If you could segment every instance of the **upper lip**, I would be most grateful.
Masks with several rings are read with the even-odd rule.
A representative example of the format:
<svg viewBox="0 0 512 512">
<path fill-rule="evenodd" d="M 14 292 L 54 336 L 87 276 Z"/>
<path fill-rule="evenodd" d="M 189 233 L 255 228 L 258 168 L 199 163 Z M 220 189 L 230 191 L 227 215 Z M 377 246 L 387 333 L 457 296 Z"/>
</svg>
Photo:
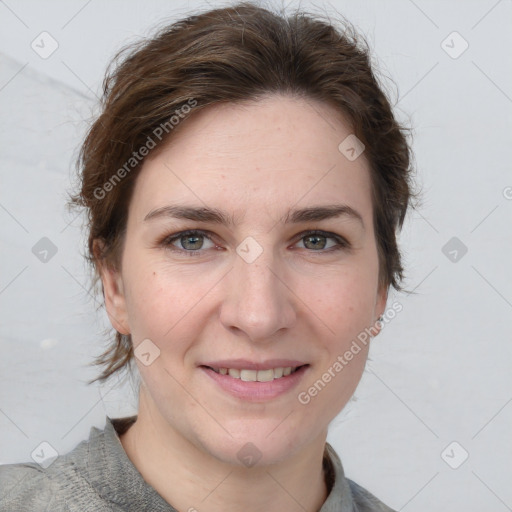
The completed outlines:
<svg viewBox="0 0 512 512">
<path fill-rule="evenodd" d="M 256 370 L 263 370 L 275 368 L 297 367 L 305 365 L 306 363 L 302 361 L 287 359 L 271 359 L 259 362 L 256 362 L 243 359 L 233 359 L 229 360 L 220 360 L 201 363 L 199 366 L 206 366 L 217 369 L 220 368 L 236 369 L 243 370 L 241 369 Z"/>
</svg>

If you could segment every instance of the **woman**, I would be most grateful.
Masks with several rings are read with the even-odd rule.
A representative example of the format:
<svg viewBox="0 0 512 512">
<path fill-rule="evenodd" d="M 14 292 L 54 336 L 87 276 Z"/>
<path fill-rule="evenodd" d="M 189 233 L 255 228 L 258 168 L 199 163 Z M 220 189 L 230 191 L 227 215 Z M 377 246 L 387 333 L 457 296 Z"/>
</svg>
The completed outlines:
<svg viewBox="0 0 512 512">
<path fill-rule="evenodd" d="M 326 22 L 298 12 L 288 19 L 247 3 L 183 19 L 118 58 L 117 66 L 105 80 L 103 109 L 82 146 L 79 162 L 81 187 L 71 204 L 87 208 L 89 223 L 88 251 L 95 278 L 101 281 L 106 310 L 117 335 L 110 348 L 97 362 L 105 367 L 98 379 L 103 381 L 136 363 L 141 379 L 137 417 L 107 420 L 105 430 L 92 429 L 90 438 L 43 469 L 36 464 L 11 465 L 0 468 L 3 498 L 0 510 L 224 511 L 228 510 L 391 511 L 368 491 L 345 477 L 339 457 L 326 442 L 328 425 L 351 398 L 364 369 L 371 337 L 378 334 L 384 317 L 389 286 L 399 289 L 402 271 L 395 233 L 402 225 L 410 197 L 410 148 L 369 65 L 368 50 L 347 25 L 342 33 Z"/>
</svg>

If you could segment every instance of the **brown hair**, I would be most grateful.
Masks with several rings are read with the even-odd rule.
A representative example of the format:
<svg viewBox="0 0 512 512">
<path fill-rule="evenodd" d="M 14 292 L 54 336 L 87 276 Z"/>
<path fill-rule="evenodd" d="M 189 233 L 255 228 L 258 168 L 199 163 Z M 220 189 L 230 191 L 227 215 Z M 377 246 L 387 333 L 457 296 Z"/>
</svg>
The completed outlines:
<svg viewBox="0 0 512 512">
<path fill-rule="evenodd" d="M 151 38 L 124 48 L 113 59 L 104 79 L 101 112 L 88 131 L 77 161 L 80 189 L 68 202 L 71 207 L 85 207 L 88 215 L 88 252 L 86 256 L 93 269 L 92 289 L 99 281 L 99 263 L 119 269 L 126 227 L 128 207 L 146 147 L 154 153 L 185 123 L 187 114 L 216 103 L 255 100 L 267 94 L 284 94 L 314 99 L 329 104 L 352 123 L 353 132 L 365 145 L 365 155 L 370 165 L 373 191 L 374 221 L 380 268 L 379 284 L 400 289 L 403 271 L 395 234 L 402 226 L 411 196 L 411 152 L 405 136 L 406 129 L 395 119 L 389 102 L 372 70 L 368 43 L 344 20 L 342 32 L 320 17 L 298 11 L 290 15 L 277 14 L 248 2 L 227 8 L 220 8 L 186 18 L 167 26 Z M 103 381 L 117 371 L 128 366 L 133 356 L 131 338 L 117 332 L 114 341 L 94 363 L 105 367 L 95 380 Z M 95 248 L 98 240 L 102 242 L 101 249 Z"/>
</svg>

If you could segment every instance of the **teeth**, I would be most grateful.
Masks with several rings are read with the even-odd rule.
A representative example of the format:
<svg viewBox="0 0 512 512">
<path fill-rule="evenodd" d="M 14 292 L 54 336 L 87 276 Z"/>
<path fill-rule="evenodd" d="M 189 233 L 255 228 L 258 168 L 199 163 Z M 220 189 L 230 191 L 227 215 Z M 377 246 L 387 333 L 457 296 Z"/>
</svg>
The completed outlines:
<svg viewBox="0 0 512 512">
<path fill-rule="evenodd" d="M 257 381 L 257 373 L 259 373 L 255 370 L 248 370 L 244 369 L 240 371 L 240 379 L 244 381 L 253 381 L 251 382 Z"/>
<path fill-rule="evenodd" d="M 229 375 L 230 377 L 240 379 L 247 382 L 268 382 L 283 377 L 287 376 L 294 372 L 298 367 L 280 367 L 278 368 L 262 370 L 239 369 L 227 368 L 212 369 L 216 372 L 222 375 Z"/>
<path fill-rule="evenodd" d="M 257 373 L 257 379 L 255 379 L 259 382 L 265 382 L 272 381 L 274 378 L 274 371 L 273 369 L 269 369 L 267 370 L 259 370 Z"/>
</svg>

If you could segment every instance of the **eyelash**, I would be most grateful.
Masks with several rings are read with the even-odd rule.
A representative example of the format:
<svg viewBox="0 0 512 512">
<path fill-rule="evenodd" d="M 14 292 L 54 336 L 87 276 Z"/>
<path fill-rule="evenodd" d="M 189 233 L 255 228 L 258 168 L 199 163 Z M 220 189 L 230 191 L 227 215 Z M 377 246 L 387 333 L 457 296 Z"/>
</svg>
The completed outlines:
<svg viewBox="0 0 512 512">
<path fill-rule="evenodd" d="M 180 249 L 172 246 L 172 242 L 176 241 L 183 237 L 190 236 L 202 236 L 214 243 L 209 232 L 198 229 L 192 229 L 179 232 L 165 237 L 159 244 L 172 252 L 180 253 L 189 256 L 200 256 L 204 253 L 205 249 L 193 250 Z M 318 250 L 318 251 L 306 249 L 309 253 L 317 253 L 322 254 L 329 253 L 343 249 L 347 250 L 351 247 L 349 242 L 342 237 L 333 233 L 317 230 L 310 230 L 299 234 L 297 242 L 309 236 L 322 236 L 336 241 L 338 245 L 327 249 Z"/>
</svg>

